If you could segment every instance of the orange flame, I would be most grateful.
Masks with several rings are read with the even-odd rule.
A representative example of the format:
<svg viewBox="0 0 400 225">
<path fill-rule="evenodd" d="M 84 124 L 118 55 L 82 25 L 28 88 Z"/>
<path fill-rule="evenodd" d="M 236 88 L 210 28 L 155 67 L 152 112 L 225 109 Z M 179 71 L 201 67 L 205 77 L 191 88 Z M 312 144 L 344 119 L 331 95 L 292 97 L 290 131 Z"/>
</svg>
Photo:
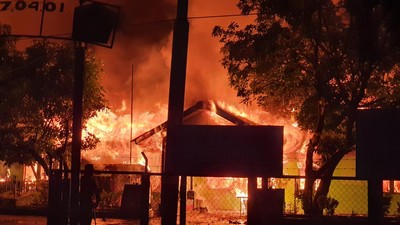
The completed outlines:
<svg viewBox="0 0 400 225">
<path fill-rule="evenodd" d="M 131 136 L 131 114 L 126 112 L 126 105 L 123 101 L 123 107 L 115 112 L 109 110 L 99 111 L 96 117 L 90 119 L 87 124 L 83 135 L 87 135 L 86 131 L 96 135 L 101 141 L 95 150 L 83 152 L 82 155 L 87 160 L 98 163 L 121 163 L 126 164 L 130 162 L 130 155 L 132 152 L 132 163 L 144 165 L 144 160 L 140 152 L 156 154 L 160 155 L 163 143 L 163 135 L 160 131 L 140 144 L 136 145 L 130 143 L 131 138 L 138 136 L 164 122 L 167 116 L 167 105 L 157 105 L 158 112 L 143 112 L 134 119 L 132 125 L 132 137 Z M 304 174 L 304 168 L 297 165 L 304 163 L 304 156 L 308 134 L 300 130 L 294 121 L 289 121 L 277 116 L 272 115 L 260 109 L 250 109 L 243 107 L 239 108 L 221 101 L 216 104 L 235 115 L 246 119 L 261 125 L 284 125 L 284 160 L 283 158 L 284 167 L 288 162 L 292 162 L 296 170 L 300 171 L 297 175 Z M 216 184 L 210 184 L 211 187 L 222 187 L 231 185 L 229 179 Z M 212 106 L 209 113 L 211 117 L 219 117 L 215 112 L 215 104 L 214 111 Z M 247 186 L 239 188 L 243 193 Z"/>
<path fill-rule="evenodd" d="M 151 149 L 161 149 L 161 141 L 149 142 L 147 146 L 139 146 L 131 145 L 131 128 L 132 130 L 132 136 L 134 137 L 152 128 L 162 122 L 166 113 L 165 113 L 162 107 L 159 112 L 164 115 L 147 112 L 140 114 L 137 118 L 132 121 L 132 127 L 131 124 L 131 117 L 129 113 L 123 113 L 127 110 L 123 102 L 123 107 L 115 112 L 107 110 L 98 111 L 96 116 L 88 120 L 86 127 L 83 131 L 82 136 L 84 137 L 89 132 L 95 134 L 100 140 L 100 142 L 94 150 L 86 151 L 82 153 L 82 157 L 90 161 L 98 163 L 117 164 L 128 164 L 130 161 L 130 155 L 132 150 L 132 163 L 145 165 L 144 159 L 141 154 L 142 151 L 147 151 Z"/>
</svg>

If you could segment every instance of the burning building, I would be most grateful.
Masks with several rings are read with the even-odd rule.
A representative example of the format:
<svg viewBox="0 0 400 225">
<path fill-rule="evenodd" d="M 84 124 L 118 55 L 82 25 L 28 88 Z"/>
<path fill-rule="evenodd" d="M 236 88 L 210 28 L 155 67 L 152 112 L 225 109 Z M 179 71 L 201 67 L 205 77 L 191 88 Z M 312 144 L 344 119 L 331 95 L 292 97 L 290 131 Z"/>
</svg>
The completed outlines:
<svg viewBox="0 0 400 225">
<path fill-rule="evenodd" d="M 245 212 L 245 201 L 247 197 L 247 178 L 229 177 L 190 177 L 188 183 L 188 187 L 190 195 L 188 193 L 188 208 L 196 210 L 205 210 L 213 212 L 233 212 L 240 215 Z M 260 124 L 253 121 L 247 118 L 255 118 L 254 115 L 240 114 L 236 112 L 222 103 L 210 101 L 201 101 L 184 111 L 183 125 L 190 125 L 247 126 Z M 272 121 L 276 124 L 285 124 L 284 152 L 283 165 L 283 175 L 295 176 L 304 175 L 303 159 L 304 160 L 303 150 L 308 139 L 308 135 L 300 130 L 293 124 L 280 120 L 275 121 L 270 120 L 266 120 L 269 124 Z M 135 143 L 137 149 L 141 149 L 147 154 L 152 155 L 152 162 L 148 165 L 156 171 L 162 171 L 163 165 L 164 152 L 167 121 L 156 126 L 137 136 L 131 141 Z M 270 180 L 270 188 L 281 188 L 292 187 L 285 191 L 285 203 L 288 207 L 286 211 L 297 211 L 301 208 L 300 204 L 296 198 L 296 193 L 303 188 L 304 180 L 300 179 L 274 179 Z M 353 176 L 355 169 L 355 154 L 350 154 L 339 165 L 335 173 L 336 176 Z M 337 191 L 334 185 L 332 192 Z"/>
<path fill-rule="evenodd" d="M 197 210 L 201 212 L 205 211 L 231 213 L 241 214 L 245 215 L 246 210 L 247 188 L 247 178 L 231 177 L 190 177 L 188 189 L 188 209 Z M 239 116 L 223 107 L 221 104 L 211 101 L 200 101 L 195 104 L 184 111 L 183 125 L 222 126 L 252 126 L 257 124 L 245 117 Z M 146 154 L 150 153 L 153 160 L 150 164 L 150 168 L 161 168 L 161 171 L 164 171 L 164 144 L 160 145 L 163 147 L 157 151 L 146 151 L 152 143 L 158 143 L 161 141 L 154 141 L 153 138 L 161 138 L 163 144 L 166 136 L 167 121 L 166 121 L 136 137 L 132 140 L 139 148 L 143 148 Z M 196 148 L 197 151 L 203 151 L 202 149 Z M 242 154 L 246 154 L 245 148 Z M 212 161 L 211 157 L 208 161 Z"/>
</svg>

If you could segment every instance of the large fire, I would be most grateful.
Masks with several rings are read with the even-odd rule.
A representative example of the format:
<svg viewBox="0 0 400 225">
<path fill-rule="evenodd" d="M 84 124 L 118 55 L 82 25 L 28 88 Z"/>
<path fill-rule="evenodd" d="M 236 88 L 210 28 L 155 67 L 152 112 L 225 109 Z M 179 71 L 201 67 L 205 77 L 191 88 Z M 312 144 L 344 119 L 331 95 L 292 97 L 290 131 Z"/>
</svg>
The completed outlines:
<svg viewBox="0 0 400 225">
<path fill-rule="evenodd" d="M 167 105 L 157 105 L 158 112 L 144 112 L 133 117 L 132 122 L 130 112 L 128 112 L 125 102 L 123 107 L 115 112 L 108 110 L 98 112 L 97 116 L 89 120 L 86 127 L 86 131 L 95 134 L 101 141 L 95 150 L 86 151 L 82 154 L 85 159 L 94 163 L 111 164 L 145 164 L 141 152 L 152 155 L 158 155 L 155 160 L 150 166 L 150 170 L 159 171 L 159 168 L 151 168 L 157 166 L 161 161 L 161 157 L 163 138 L 164 132 L 157 132 L 139 144 L 131 144 L 130 140 L 158 126 L 167 120 Z M 239 108 L 224 102 L 209 102 L 210 105 L 204 117 L 210 117 L 206 120 L 210 120 L 222 125 L 229 125 L 230 122 L 220 117 L 215 111 L 215 104 L 223 108 L 239 118 L 244 118 L 257 124 L 264 125 L 284 125 L 284 167 L 296 167 L 297 173 L 289 175 L 303 175 L 304 169 L 302 166 L 304 158 L 304 149 L 307 138 L 307 134 L 300 130 L 297 126 L 293 125 L 293 121 L 286 121 L 282 118 L 271 115 L 261 110 L 250 110 L 243 107 Z M 207 183 L 209 187 L 214 189 L 223 188 L 233 189 L 237 196 L 243 197 L 247 196 L 247 179 L 237 178 L 208 178 Z"/>
<path fill-rule="evenodd" d="M 125 102 L 122 103 L 123 107 L 115 112 L 109 110 L 105 110 L 97 112 L 97 116 L 90 119 L 87 123 L 86 127 L 83 132 L 83 136 L 89 132 L 95 134 L 100 140 L 100 142 L 94 150 L 90 150 L 82 153 L 83 158 L 94 163 L 119 164 L 125 164 L 134 163 L 144 165 L 144 160 L 141 154 L 142 151 L 149 151 L 152 149 L 161 149 L 162 142 L 150 142 L 145 146 L 138 146 L 134 145 L 130 146 L 130 140 L 134 137 L 154 127 L 165 120 L 167 113 L 167 108 L 164 106 L 158 106 L 159 111 L 156 113 L 145 112 L 139 115 L 131 121 L 131 117 L 130 113 L 126 113 L 127 110 Z M 130 155 L 132 158 L 130 161 Z"/>
<path fill-rule="evenodd" d="M 165 121 L 167 117 L 167 105 L 157 105 L 158 112 L 145 112 L 138 115 L 131 121 L 131 117 L 130 113 L 126 113 L 126 104 L 122 103 L 123 107 L 115 112 L 109 110 L 105 110 L 97 112 L 97 116 L 90 119 L 87 124 L 83 134 L 84 135 L 88 132 L 95 134 L 101 141 L 95 150 L 91 150 L 83 153 L 83 157 L 91 161 L 95 161 L 105 163 L 119 163 L 126 164 L 130 162 L 129 158 L 130 152 L 130 140 L 139 135 L 157 126 Z M 284 164 L 290 160 L 297 159 L 300 164 L 304 158 L 305 142 L 307 134 L 299 129 L 292 121 L 286 121 L 282 118 L 272 116 L 261 110 L 245 111 L 245 107 L 240 109 L 236 107 L 223 102 L 216 103 L 239 118 L 245 118 L 259 125 L 284 125 Z M 134 158 L 134 163 L 139 163 L 142 157 L 140 150 L 149 151 L 158 149 L 161 153 L 162 144 L 162 140 L 153 140 L 147 141 L 139 146 L 134 146 L 132 157 Z M 211 107 L 209 116 L 219 123 L 226 123 L 220 125 L 228 125 L 228 121 L 223 122 L 215 112 Z M 155 133 L 156 137 L 161 137 L 161 134 Z"/>
</svg>

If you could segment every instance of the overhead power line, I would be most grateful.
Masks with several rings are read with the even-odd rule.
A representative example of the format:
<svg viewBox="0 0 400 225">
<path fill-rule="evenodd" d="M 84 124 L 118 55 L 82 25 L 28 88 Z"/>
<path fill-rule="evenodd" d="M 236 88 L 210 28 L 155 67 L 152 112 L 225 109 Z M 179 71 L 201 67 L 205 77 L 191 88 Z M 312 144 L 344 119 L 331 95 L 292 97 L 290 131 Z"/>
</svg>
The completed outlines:
<svg viewBox="0 0 400 225">
<path fill-rule="evenodd" d="M 252 13 L 247 15 L 239 14 L 229 14 L 215 15 L 197 16 L 193 16 L 186 18 L 189 20 L 205 19 L 222 18 L 233 17 L 248 16 L 252 16 L 256 15 L 256 13 Z M 125 27 L 136 26 L 146 25 L 160 23 L 171 22 L 175 22 L 175 18 L 173 19 L 166 19 L 150 21 L 146 22 L 129 24 L 121 27 Z"/>
<path fill-rule="evenodd" d="M 188 17 L 188 20 L 211 19 L 218 18 L 239 17 L 242 16 L 253 16 L 257 14 L 255 13 L 251 13 L 246 15 L 240 14 L 228 14 L 214 15 L 198 16 L 194 16 Z M 175 22 L 175 18 L 171 19 L 167 19 L 157 20 L 139 23 L 135 23 L 129 24 L 122 26 L 118 26 L 123 28 L 135 26 L 149 25 L 153 24 L 171 22 Z M 42 36 L 40 38 L 44 38 L 64 40 L 70 40 L 70 38 L 71 37 L 67 36 L 72 34 L 63 33 L 65 34 L 58 34 L 54 35 Z M 18 40 L 26 39 L 30 39 L 39 38 L 37 35 L 8 35 L 8 37 L 15 38 L 20 39 Z"/>
</svg>

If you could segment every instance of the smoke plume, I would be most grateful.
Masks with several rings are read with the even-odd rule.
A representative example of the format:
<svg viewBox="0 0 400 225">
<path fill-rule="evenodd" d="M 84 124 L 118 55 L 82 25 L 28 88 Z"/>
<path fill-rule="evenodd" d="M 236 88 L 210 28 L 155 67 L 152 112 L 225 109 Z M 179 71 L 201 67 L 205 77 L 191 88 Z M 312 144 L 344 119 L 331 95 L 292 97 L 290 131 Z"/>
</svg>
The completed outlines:
<svg viewBox="0 0 400 225">
<path fill-rule="evenodd" d="M 129 102 L 132 89 L 134 110 L 145 111 L 157 110 L 156 105 L 168 103 L 169 82 L 172 46 L 172 35 L 176 10 L 176 1 L 170 0 L 151 0 L 147 1 L 134 0 L 112 1 L 112 4 L 121 5 L 121 16 L 113 49 L 95 48 L 104 63 L 105 73 L 103 84 L 107 92 L 107 97 L 112 108 L 120 108 L 122 101 Z M 233 90 L 229 87 L 225 70 L 220 63 L 221 56 L 219 52 L 221 47 L 217 38 L 210 36 L 214 25 L 226 25 L 237 18 L 207 18 L 207 16 L 214 16 L 238 13 L 234 3 L 228 0 L 216 1 L 192 0 L 189 4 L 189 42 L 185 104 L 187 108 L 199 100 L 220 100 L 237 103 L 238 101 Z M 131 87 L 133 76 L 133 88 Z M 201 19 L 197 17 L 206 17 Z"/>
</svg>

